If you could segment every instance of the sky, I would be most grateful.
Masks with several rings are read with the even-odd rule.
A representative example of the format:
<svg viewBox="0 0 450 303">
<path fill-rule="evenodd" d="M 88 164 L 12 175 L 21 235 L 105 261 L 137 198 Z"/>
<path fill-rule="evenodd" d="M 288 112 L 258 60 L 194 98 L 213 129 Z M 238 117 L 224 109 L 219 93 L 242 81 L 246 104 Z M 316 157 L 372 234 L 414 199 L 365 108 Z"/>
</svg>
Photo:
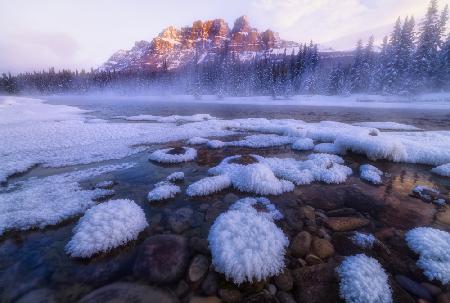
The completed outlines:
<svg viewBox="0 0 450 303">
<path fill-rule="evenodd" d="M 96 68 L 110 57 L 116 50 L 131 48 L 135 41 L 142 40 L 150 41 L 167 26 L 172 25 L 179 27 L 190 25 L 193 21 L 220 18 L 225 19 L 231 28 L 235 19 L 243 14 L 249 17 L 251 25 L 261 30 L 270 29 L 279 32 L 283 39 L 304 42 L 311 40 L 336 49 L 351 49 L 359 37 L 367 39 L 373 32 L 378 40 L 388 33 L 397 17 L 411 15 L 419 19 L 426 12 L 427 0 L 230 0 L 223 1 L 215 0 L 39 0 L 0 0 L 0 72 L 20 72 L 56 68 L 84 69 Z M 440 0 L 440 7 L 450 4 L 450 0 Z"/>
</svg>

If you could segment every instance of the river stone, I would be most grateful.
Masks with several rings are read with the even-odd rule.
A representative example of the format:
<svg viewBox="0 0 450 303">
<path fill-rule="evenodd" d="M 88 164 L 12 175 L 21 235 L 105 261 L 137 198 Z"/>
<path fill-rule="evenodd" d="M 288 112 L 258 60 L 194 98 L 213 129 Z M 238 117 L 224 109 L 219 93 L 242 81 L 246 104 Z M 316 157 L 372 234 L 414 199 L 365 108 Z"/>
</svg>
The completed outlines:
<svg viewBox="0 0 450 303">
<path fill-rule="evenodd" d="M 326 259 L 334 255 L 335 251 L 335 250 L 333 246 L 328 240 L 324 239 L 315 239 L 313 242 L 312 246 L 312 250 L 315 255 L 322 259 Z"/>
<path fill-rule="evenodd" d="M 241 292 L 237 289 L 225 288 L 223 288 L 219 290 L 219 295 L 224 302 L 227 303 L 236 303 L 241 302 L 242 296 Z"/>
<path fill-rule="evenodd" d="M 306 263 L 309 265 L 316 265 L 324 263 L 322 259 L 321 259 L 317 256 L 312 254 L 308 254 L 305 258 Z"/>
<path fill-rule="evenodd" d="M 292 240 L 290 245 L 290 249 L 293 256 L 296 257 L 303 257 L 309 252 L 311 244 L 311 234 L 306 231 L 299 232 Z"/>
<path fill-rule="evenodd" d="M 188 273 L 189 281 L 194 283 L 200 281 L 206 274 L 209 268 L 210 262 L 208 258 L 203 255 L 196 255 L 192 260 L 190 265 L 189 268 Z"/>
<path fill-rule="evenodd" d="M 436 296 L 441 293 L 442 293 L 442 290 L 437 286 L 433 284 L 426 282 L 422 282 L 421 285 L 427 289 L 431 295 Z"/>
<path fill-rule="evenodd" d="M 203 281 L 201 285 L 201 289 L 205 295 L 209 295 L 210 296 L 217 293 L 218 285 L 218 274 L 214 271 L 209 271 L 207 276 L 206 277 Z"/>
<path fill-rule="evenodd" d="M 211 297 L 192 297 L 189 301 L 189 303 L 219 303 L 223 301 L 218 298 L 219 297 L 213 296 L 209 296 Z"/>
<path fill-rule="evenodd" d="M 156 235 L 147 239 L 142 245 L 138 253 L 138 255 L 134 265 L 134 273 L 136 276 L 144 278 L 150 282 L 157 283 L 170 283 L 179 280 L 186 270 L 189 259 L 189 254 L 187 241 L 185 237 L 174 235 Z"/>
<path fill-rule="evenodd" d="M 438 212 L 436 215 L 436 221 L 443 224 L 450 225 L 450 207 L 448 206 L 446 206 L 443 211 Z"/>
<path fill-rule="evenodd" d="M 125 282 L 118 282 L 100 288 L 91 292 L 82 298 L 78 303 L 96 303 L 100 302 L 117 303 L 129 302 L 138 303 L 175 303 L 179 301 L 169 293 L 157 288 L 145 285 Z"/>
<path fill-rule="evenodd" d="M 45 288 L 40 288 L 42 289 L 37 289 L 30 292 L 21 297 L 19 297 L 21 298 L 15 302 L 17 303 L 56 303 L 57 301 L 55 295 L 55 294 L 52 290 Z"/>
<path fill-rule="evenodd" d="M 172 213 L 168 220 L 168 222 L 172 230 L 176 233 L 181 233 L 189 228 L 193 223 L 193 219 L 194 211 L 189 207 L 184 207 L 176 210 Z"/>
<path fill-rule="evenodd" d="M 293 283 L 294 283 L 292 274 L 291 273 L 289 269 L 285 269 L 284 272 L 274 277 L 274 282 L 278 289 L 279 289 L 282 291 L 290 291 L 293 287 Z"/>
<path fill-rule="evenodd" d="M 370 221 L 364 218 L 350 217 L 330 217 L 325 220 L 325 224 L 334 231 L 348 231 L 358 229 L 367 225 L 371 222 Z"/>
<path fill-rule="evenodd" d="M 450 303 L 450 291 L 449 293 L 445 293 L 438 295 L 436 302 L 439 303 Z"/>
<path fill-rule="evenodd" d="M 418 283 L 405 276 L 401 275 L 396 275 L 395 278 L 398 284 L 407 291 L 417 297 L 420 298 L 424 299 L 430 302 L 434 301 L 433 300 L 432 296 L 429 291 L 425 287 Z"/>
<path fill-rule="evenodd" d="M 277 292 L 276 296 L 280 303 L 297 303 L 293 296 L 289 293 L 282 291 L 278 291 L 280 292 Z"/>
<path fill-rule="evenodd" d="M 267 291 L 263 291 L 249 296 L 245 298 L 241 301 L 244 303 L 279 303 L 278 299 Z"/>
</svg>

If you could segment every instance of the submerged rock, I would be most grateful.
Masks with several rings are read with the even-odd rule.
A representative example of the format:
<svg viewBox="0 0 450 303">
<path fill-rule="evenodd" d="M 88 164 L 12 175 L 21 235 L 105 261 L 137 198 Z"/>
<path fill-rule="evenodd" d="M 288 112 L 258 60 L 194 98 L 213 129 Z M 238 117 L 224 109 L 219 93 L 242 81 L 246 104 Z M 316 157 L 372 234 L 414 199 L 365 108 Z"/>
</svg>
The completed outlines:
<svg viewBox="0 0 450 303">
<path fill-rule="evenodd" d="M 316 239 L 313 241 L 312 248 L 313 253 L 322 259 L 326 259 L 334 255 L 335 251 L 333 246 L 328 240 L 322 239 Z"/>
<path fill-rule="evenodd" d="M 421 298 L 427 300 L 428 302 L 432 302 L 433 300 L 432 296 L 426 288 L 420 284 L 405 276 L 401 275 L 397 275 L 396 274 L 395 279 L 400 286 L 413 295 L 419 298 Z"/>
<path fill-rule="evenodd" d="M 150 302 L 167 303 L 175 303 L 179 301 L 169 293 L 160 289 L 146 285 L 124 282 L 118 282 L 103 287 L 93 291 L 81 299 L 78 303 L 96 303 L 100 302 L 121 303 L 125 302 L 142 303 Z"/>
<path fill-rule="evenodd" d="M 174 282 L 181 278 L 187 268 L 189 256 L 188 245 L 185 237 L 174 235 L 157 235 L 151 237 L 145 241 L 141 247 L 134 265 L 134 274 L 147 280 L 154 283 L 169 283 Z"/>
<path fill-rule="evenodd" d="M 289 291 L 293 288 L 293 284 L 294 282 L 293 277 L 289 269 L 284 269 L 286 270 L 282 273 L 274 277 L 274 282 L 278 289 L 282 290 L 283 291 Z"/>
<path fill-rule="evenodd" d="M 184 207 L 178 209 L 174 211 L 170 217 L 169 216 L 168 222 L 172 230 L 176 233 L 181 233 L 186 230 L 192 225 L 194 212 L 190 207 Z"/>
<path fill-rule="evenodd" d="M 202 255 L 198 255 L 193 258 L 189 267 L 188 273 L 189 281 L 193 282 L 197 282 L 201 280 L 204 277 L 208 270 L 210 264 L 210 260 L 206 257 Z"/>
<path fill-rule="evenodd" d="M 325 220 L 325 224 L 330 228 L 335 231 L 348 231 L 358 229 L 367 225 L 371 222 L 370 221 L 364 218 L 352 217 L 330 217 Z"/>
<path fill-rule="evenodd" d="M 311 244 L 311 234 L 306 231 L 299 232 L 292 240 L 290 245 L 290 249 L 293 256 L 298 257 L 303 257 L 309 252 Z"/>
<path fill-rule="evenodd" d="M 37 289 L 30 292 L 21 297 L 15 302 L 18 303 L 56 303 L 57 301 L 55 294 L 51 289 L 45 288 L 40 288 L 42 289 Z"/>
</svg>

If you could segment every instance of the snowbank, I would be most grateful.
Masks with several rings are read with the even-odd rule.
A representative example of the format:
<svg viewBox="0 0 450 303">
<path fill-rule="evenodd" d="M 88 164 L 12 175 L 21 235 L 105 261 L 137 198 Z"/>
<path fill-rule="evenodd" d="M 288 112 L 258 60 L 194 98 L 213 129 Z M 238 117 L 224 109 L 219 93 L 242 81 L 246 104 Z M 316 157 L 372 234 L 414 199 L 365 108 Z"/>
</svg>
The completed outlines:
<svg viewBox="0 0 450 303">
<path fill-rule="evenodd" d="M 212 194 L 220 191 L 231 186 L 231 178 L 227 175 L 219 175 L 217 176 L 207 177 L 200 180 L 189 185 L 186 191 L 187 195 L 192 196 L 190 197 L 197 196 L 204 196 Z"/>
<path fill-rule="evenodd" d="M 92 190 L 82 189 L 79 184 L 80 181 L 106 173 L 122 169 L 126 169 L 134 166 L 134 164 L 128 164 L 100 166 L 100 167 L 60 174 L 42 178 L 32 178 L 11 184 L 5 188 L 0 190 L 0 235 L 9 230 L 27 230 L 33 228 L 43 228 L 49 225 L 54 225 L 59 223 L 68 218 L 81 214 L 95 204 L 94 200 L 105 195 L 109 194 L 109 190 L 96 188 Z"/>
<path fill-rule="evenodd" d="M 433 173 L 446 177 L 450 177 L 450 163 L 447 163 L 434 168 L 432 170 Z"/>
<path fill-rule="evenodd" d="M 428 227 L 420 227 L 411 230 L 406 233 L 405 238 L 408 245 L 413 251 L 420 255 L 419 259 L 417 262 L 418 267 L 422 269 L 425 275 L 431 280 L 438 280 L 444 284 L 450 283 L 450 233 L 440 230 Z"/>
<path fill-rule="evenodd" d="M 375 243 L 377 240 L 374 235 L 370 234 L 363 233 L 359 232 L 354 232 L 352 236 L 349 238 L 351 239 L 353 243 L 362 248 L 369 249 L 367 248 L 372 248 Z"/>
<path fill-rule="evenodd" d="M 181 192 L 181 191 L 180 187 L 169 182 L 160 182 L 156 184 L 155 185 L 154 189 L 149 192 L 147 197 L 148 201 L 152 202 L 155 201 L 159 201 L 168 199 L 173 198 L 179 193 Z"/>
<path fill-rule="evenodd" d="M 373 184 L 381 184 L 382 180 L 383 172 L 374 166 L 367 164 L 363 165 L 361 165 L 359 169 L 360 171 L 360 178 L 369 182 Z"/>
<path fill-rule="evenodd" d="M 99 252 L 105 252 L 117 247 L 123 245 L 132 240 L 137 239 L 139 233 L 145 229 L 148 225 L 144 212 L 137 204 L 130 200 L 123 199 L 121 200 L 112 200 L 95 206 L 89 209 L 74 228 L 74 235 L 66 246 L 66 252 L 73 257 L 80 257 L 84 258 L 89 257 Z"/>
<path fill-rule="evenodd" d="M 173 148 L 169 148 L 157 150 L 150 154 L 149 159 L 157 162 L 164 163 L 179 163 L 186 162 L 194 160 L 197 156 L 197 152 L 194 148 L 184 147 L 184 153 L 182 154 L 170 154 L 169 152 L 173 150 Z"/>
<path fill-rule="evenodd" d="M 292 149 L 302 151 L 311 150 L 314 148 L 314 144 L 312 139 L 308 138 L 302 138 L 295 140 L 292 145 Z"/>
<path fill-rule="evenodd" d="M 384 270 L 378 261 L 363 254 L 346 257 L 344 260 L 336 270 L 340 279 L 340 296 L 348 303 L 389 303 L 393 302 L 391 289 L 388 282 L 388 277 Z"/>
<path fill-rule="evenodd" d="M 213 267 L 219 272 L 225 274 L 226 278 L 231 280 L 235 283 L 240 284 L 247 281 L 252 282 L 260 281 L 272 276 L 276 275 L 282 272 L 284 268 L 284 257 L 289 241 L 285 234 L 273 223 L 271 215 L 260 215 L 251 205 L 255 199 L 244 201 L 240 200 L 226 212 L 222 214 L 216 219 L 211 228 L 208 236 L 208 240 L 211 250 Z"/>
<path fill-rule="evenodd" d="M 175 115 L 167 116 L 142 115 L 130 116 L 117 116 L 116 118 L 124 119 L 130 121 L 153 121 L 161 123 L 176 123 L 193 122 L 197 122 L 218 119 L 208 114 L 194 114 L 196 115 L 186 116 Z"/>
<path fill-rule="evenodd" d="M 353 123 L 352 125 L 358 126 L 375 128 L 383 130 L 404 130 L 408 131 L 415 130 L 422 130 L 412 125 L 404 124 L 393 122 L 360 122 L 358 123 Z"/>
</svg>

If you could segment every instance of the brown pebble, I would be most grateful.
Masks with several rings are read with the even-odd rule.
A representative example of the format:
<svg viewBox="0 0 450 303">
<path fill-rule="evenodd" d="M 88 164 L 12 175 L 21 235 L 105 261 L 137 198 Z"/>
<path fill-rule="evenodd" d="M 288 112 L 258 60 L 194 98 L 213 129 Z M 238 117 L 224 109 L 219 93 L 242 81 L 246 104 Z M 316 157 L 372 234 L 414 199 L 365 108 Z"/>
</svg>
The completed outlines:
<svg viewBox="0 0 450 303">
<path fill-rule="evenodd" d="M 305 260 L 308 265 L 315 265 L 324 263 L 319 257 L 312 254 L 310 254 L 306 256 Z"/>
</svg>

